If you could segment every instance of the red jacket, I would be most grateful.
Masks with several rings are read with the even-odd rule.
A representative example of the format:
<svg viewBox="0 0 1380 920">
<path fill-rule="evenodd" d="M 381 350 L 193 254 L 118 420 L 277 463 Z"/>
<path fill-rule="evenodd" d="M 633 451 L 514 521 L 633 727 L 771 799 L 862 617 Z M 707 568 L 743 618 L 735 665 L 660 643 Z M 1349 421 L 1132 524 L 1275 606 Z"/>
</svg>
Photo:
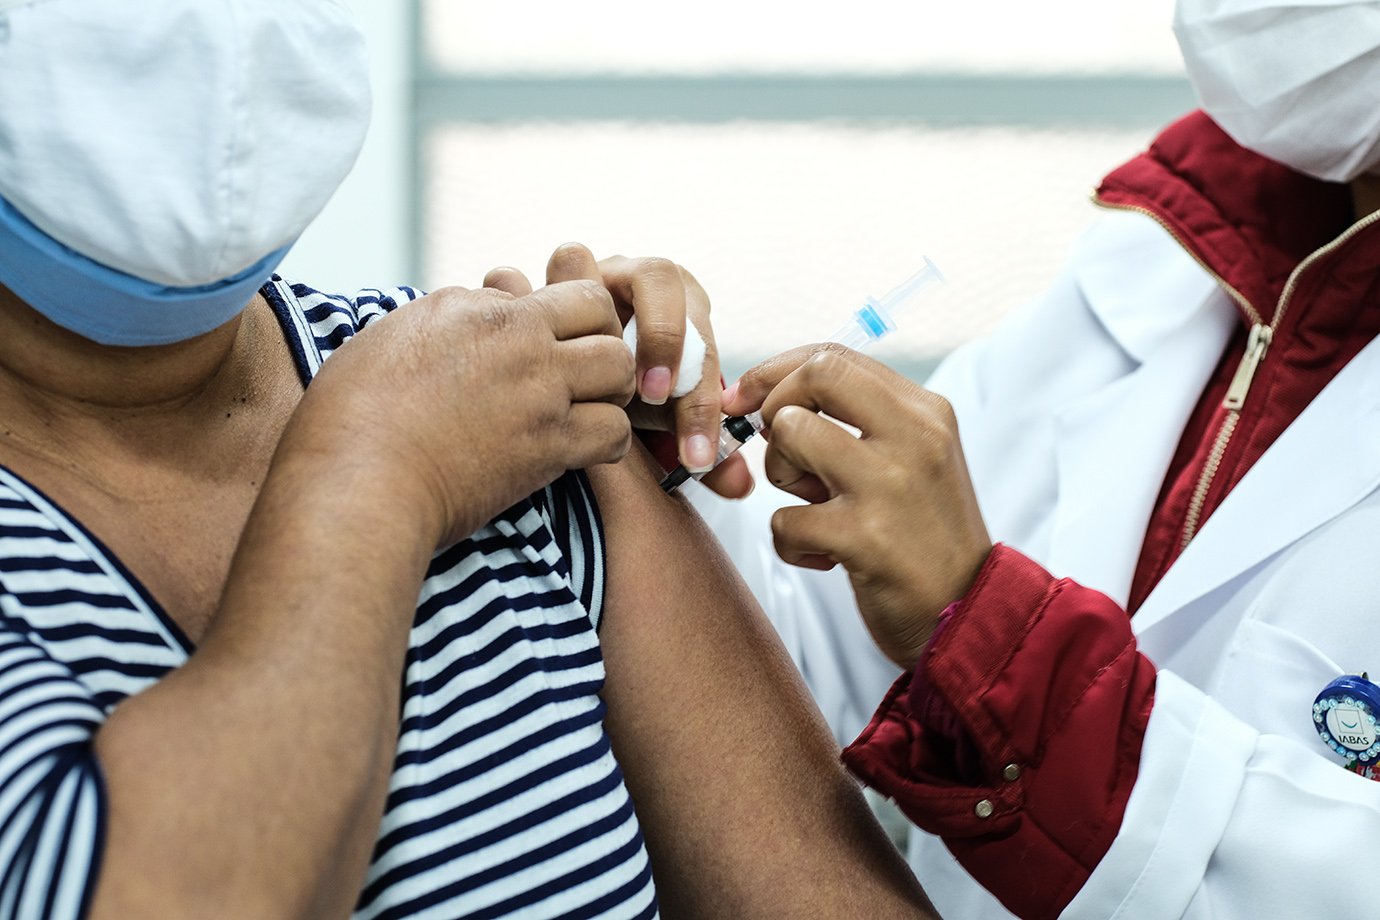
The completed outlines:
<svg viewBox="0 0 1380 920">
<path fill-rule="evenodd" d="M 945 612 L 939 629 L 916 670 L 897 681 L 867 729 L 844 753 L 845 762 L 868 783 L 893 798 L 920 828 L 941 837 L 965 868 L 1015 913 L 1024 917 L 1056 917 L 1087 880 L 1116 835 L 1134 783 L 1155 688 L 1155 666 L 1138 651 L 1127 611 L 1100 593 L 1054 577 L 1010 547 L 997 545 L 967 595 Z M 1164 225 L 1239 302 L 1243 320 L 1186 426 L 1150 521 L 1131 591 L 1130 609 L 1135 611 L 1196 531 L 1256 460 L 1349 360 L 1380 332 L 1380 311 L 1360 308 L 1368 293 L 1336 270 L 1360 247 L 1380 246 L 1380 233 L 1361 233 L 1329 246 L 1355 219 L 1348 187 L 1310 179 L 1238 146 L 1201 112 L 1166 129 L 1148 151 L 1106 177 L 1097 193 L 1101 205 L 1145 211 Z M 1267 343 L 1258 364 L 1242 357 Z"/>
</svg>

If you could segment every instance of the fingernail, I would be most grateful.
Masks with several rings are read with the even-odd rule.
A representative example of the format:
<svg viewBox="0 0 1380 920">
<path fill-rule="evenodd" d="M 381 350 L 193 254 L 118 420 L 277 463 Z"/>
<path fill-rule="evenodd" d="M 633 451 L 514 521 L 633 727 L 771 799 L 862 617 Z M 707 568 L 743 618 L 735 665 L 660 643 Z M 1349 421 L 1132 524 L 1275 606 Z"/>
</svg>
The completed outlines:
<svg viewBox="0 0 1380 920">
<path fill-rule="evenodd" d="M 665 403 L 671 390 L 671 370 L 667 367 L 661 366 L 649 369 L 644 374 L 640 391 L 642 399 L 645 403 L 652 405 L 660 405 Z"/>
<path fill-rule="evenodd" d="M 739 383 L 735 382 L 724 389 L 721 395 L 721 406 L 727 406 L 733 403 L 737 396 Z"/>
<path fill-rule="evenodd" d="M 707 472 L 712 468 L 715 457 L 715 450 L 709 438 L 704 435 L 697 434 L 686 439 L 683 449 L 684 462 L 687 470 L 693 473 L 702 473 Z"/>
</svg>

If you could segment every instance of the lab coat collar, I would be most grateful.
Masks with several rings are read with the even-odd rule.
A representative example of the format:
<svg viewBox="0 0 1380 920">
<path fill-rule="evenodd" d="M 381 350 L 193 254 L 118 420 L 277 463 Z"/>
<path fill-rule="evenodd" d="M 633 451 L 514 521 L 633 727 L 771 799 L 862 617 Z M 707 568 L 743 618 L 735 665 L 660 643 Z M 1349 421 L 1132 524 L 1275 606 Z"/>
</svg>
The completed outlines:
<svg viewBox="0 0 1380 920">
<path fill-rule="evenodd" d="M 1136 362 L 1143 363 L 1180 329 L 1193 322 L 1218 286 L 1211 275 L 1192 264 L 1192 256 L 1147 215 L 1136 213 L 1114 213 L 1106 215 L 1080 242 L 1073 274 L 1088 306 L 1112 338 Z M 1225 341 L 1215 344 L 1219 355 Z M 1214 354 L 1208 362 L 1209 368 L 1217 358 Z"/>
<path fill-rule="evenodd" d="M 1139 366 L 1066 410 L 1057 418 L 1060 503 L 1047 558 L 1054 572 L 1067 572 L 1125 604 L 1149 517 L 1177 443 L 1163 433 L 1182 431 L 1241 313 L 1227 291 L 1232 284 L 1269 318 L 1289 273 L 1311 249 L 1328 244 L 1351 220 L 1351 205 L 1347 188 L 1293 173 L 1234 144 L 1201 112 L 1166 131 L 1150 152 L 1107 177 L 1098 199 L 1126 213 L 1110 215 L 1082 244 L 1075 274 L 1087 304 L 1112 338 Z M 1380 481 L 1380 428 L 1371 417 L 1380 395 L 1380 355 L 1374 344 L 1360 354 L 1285 433 L 1227 499 L 1135 617 L 1139 626 L 1156 621 L 1348 507 Z M 1302 314 L 1325 324 L 1331 314 L 1374 304 L 1375 267 L 1380 261 L 1379 224 L 1353 239 L 1327 269 L 1335 302 L 1325 312 L 1295 307 L 1289 322 L 1298 325 Z M 1289 208 L 1285 228 L 1271 238 L 1258 210 L 1269 207 Z M 1262 529 L 1251 523 L 1251 502 L 1287 508 Z M 1217 161 L 1235 165 L 1251 182 L 1207 177 Z M 1198 189 L 1224 189 L 1220 204 Z M 1357 426 L 1378 432 L 1373 446 Z M 1255 182 L 1255 198 L 1240 191 Z M 1305 485 L 1299 470 L 1313 471 Z M 1211 155 L 1194 153 L 1195 142 Z"/>
</svg>

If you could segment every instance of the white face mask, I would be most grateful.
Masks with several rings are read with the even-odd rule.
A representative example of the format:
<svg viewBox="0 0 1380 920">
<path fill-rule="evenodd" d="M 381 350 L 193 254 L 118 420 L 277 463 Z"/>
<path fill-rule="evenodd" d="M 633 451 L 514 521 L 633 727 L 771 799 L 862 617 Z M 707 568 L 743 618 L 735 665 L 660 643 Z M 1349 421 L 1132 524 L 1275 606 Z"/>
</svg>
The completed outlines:
<svg viewBox="0 0 1380 920">
<path fill-rule="evenodd" d="M 1299 171 L 1330 181 L 1348 181 L 1380 165 L 1380 0 L 1178 0 L 1174 27 L 1190 76 L 1205 111 L 1240 144 Z"/>
<path fill-rule="evenodd" d="M 155 344 L 188 338 L 221 325 L 240 311 L 348 173 L 362 144 L 369 118 L 369 84 L 363 37 L 340 0 L 0 0 L 0 282 L 59 324 L 106 344 Z"/>
</svg>

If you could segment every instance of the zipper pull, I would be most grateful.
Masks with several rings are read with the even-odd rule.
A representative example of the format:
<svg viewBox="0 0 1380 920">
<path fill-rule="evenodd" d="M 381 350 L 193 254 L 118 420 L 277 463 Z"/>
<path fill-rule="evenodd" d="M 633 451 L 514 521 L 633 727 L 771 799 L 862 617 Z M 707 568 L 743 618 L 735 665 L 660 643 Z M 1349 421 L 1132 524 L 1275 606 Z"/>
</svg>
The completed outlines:
<svg viewBox="0 0 1380 920">
<path fill-rule="evenodd" d="M 1269 326 L 1257 323 L 1252 328 L 1249 335 L 1246 351 L 1232 380 L 1223 403 L 1223 407 L 1230 410 L 1240 410 L 1248 394 L 1254 375 L 1272 340 L 1273 331 Z"/>
</svg>

